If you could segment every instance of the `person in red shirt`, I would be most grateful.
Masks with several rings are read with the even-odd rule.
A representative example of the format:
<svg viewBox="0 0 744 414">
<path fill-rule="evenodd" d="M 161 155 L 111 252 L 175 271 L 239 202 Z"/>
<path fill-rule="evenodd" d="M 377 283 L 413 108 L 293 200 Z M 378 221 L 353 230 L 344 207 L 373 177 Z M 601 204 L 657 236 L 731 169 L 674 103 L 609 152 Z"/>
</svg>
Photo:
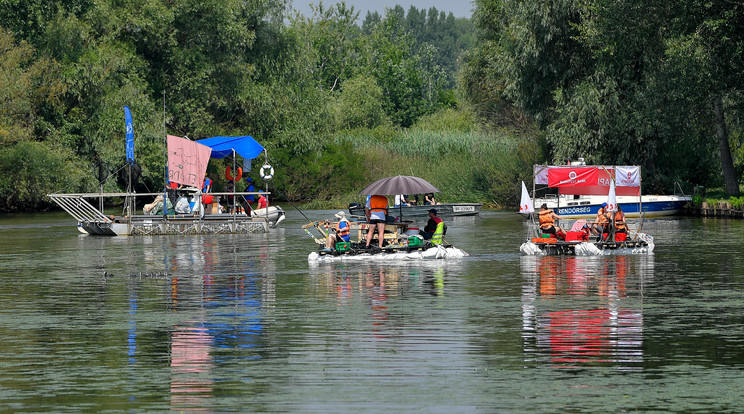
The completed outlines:
<svg viewBox="0 0 744 414">
<path fill-rule="evenodd" d="M 259 209 L 264 208 L 268 208 L 268 199 L 263 195 L 261 195 L 258 200 L 257 208 Z"/>
</svg>

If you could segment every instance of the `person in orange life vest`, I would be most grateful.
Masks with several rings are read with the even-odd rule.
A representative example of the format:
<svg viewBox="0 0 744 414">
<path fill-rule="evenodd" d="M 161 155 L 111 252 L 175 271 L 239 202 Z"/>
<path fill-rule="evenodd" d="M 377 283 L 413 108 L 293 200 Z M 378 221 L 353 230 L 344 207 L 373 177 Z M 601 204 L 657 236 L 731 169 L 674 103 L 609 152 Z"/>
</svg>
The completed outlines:
<svg viewBox="0 0 744 414">
<path fill-rule="evenodd" d="M 622 211 L 620 206 L 618 204 L 617 210 L 614 214 L 614 223 L 615 233 L 627 233 L 627 229 L 626 226 L 624 213 Z"/>
<path fill-rule="evenodd" d="M 605 210 L 607 206 L 607 203 L 603 203 L 597 213 L 595 220 L 592 225 L 593 234 L 600 234 L 607 233 L 609 229 L 609 218 L 607 213 Z"/>
<path fill-rule="evenodd" d="M 386 216 L 388 208 L 388 202 L 387 197 L 380 195 L 373 195 L 368 200 L 365 208 L 369 211 L 369 221 L 370 225 L 366 239 L 366 248 L 369 248 L 373 236 L 376 229 L 378 236 L 379 248 L 383 247 Z"/>
<path fill-rule="evenodd" d="M 542 204 L 541 209 L 539 213 L 539 223 L 540 229 L 542 233 L 551 234 L 557 238 L 559 233 L 564 233 L 563 229 L 555 225 L 555 220 L 562 218 L 556 214 L 551 210 L 547 208 L 547 204 Z"/>
<path fill-rule="evenodd" d="M 437 209 L 431 209 L 428 211 L 429 219 L 426 225 L 423 230 L 419 231 L 419 234 L 426 240 L 430 240 L 433 236 L 436 230 L 437 225 L 442 222 L 441 218 L 437 217 Z"/>
<path fill-rule="evenodd" d="M 260 195 L 257 204 L 257 209 L 268 208 L 268 198 L 263 195 Z"/>
<path fill-rule="evenodd" d="M 345 212 L 340 211 L 334 215 L 339 219 L 338 224 L 334 227 L 335 234 L 329 232 L 326 247 L 327 250 L 331 250 L 335 244 L 339 241 L 350 242 L 350 223 L 346 217 Z"/>
</svg>

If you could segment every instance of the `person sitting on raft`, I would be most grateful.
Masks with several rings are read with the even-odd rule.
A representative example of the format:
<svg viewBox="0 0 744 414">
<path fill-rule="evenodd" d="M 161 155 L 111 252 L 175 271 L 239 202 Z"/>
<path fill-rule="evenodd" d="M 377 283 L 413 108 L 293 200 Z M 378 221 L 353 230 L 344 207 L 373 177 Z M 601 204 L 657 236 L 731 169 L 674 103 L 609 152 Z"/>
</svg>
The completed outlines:
<svg viewBox="0 0 744 414">
<path fill-rule="evenodd" d="M 546 234 L 550 234 L 557 238 L 559 234 L 565 234 L 562 228 L 555 225 L 555 220 L 561 219 L 561 217 L 554 213 L 553 210 L 547 208 L 547 204 L 543 203 L 541 207 L 541 211 L 539 213 L 539 224 L 541 232 Z"/>
<path fill-rule="evenodd" d="M 403 206 L 403 207 L 408 206 L 411 204 L 407 198 L 407 195 L 403 194 L 399 194 L 395 196 L 394 205 L 394 207 L 398 207 Z"/>
<path fill-rule="evenodd" d="M 436 232 L 439 224 L 442 223 L 443 225 L 442 232 L 443 236 L 446 232 L 446 226 L 441 218 L 437 217 L 437 213 L 438 213 L 436 209 L 431 209 L 428 211 L 429 219 L 426 225 L 423 230 L 419 231 L 419 234 L 426 240 L 432 239 Z"/>
<path fill-rule="evenodd" d="M 375 232 L 377 230 L 378 238 L 379 248 L 383 247 L 386 216 L 388 209 L 388 202 L 387 197 L 380 195 L 374 195 L 369 198 L 365 207 L 369 212 L 369 227 L 366 239 L 366 248 L 369 248 L 372 239 Z"/>
<path fill-rule="evenodd" d="M 603 203 L 597 213 L 595 220 L 592 224 L 592 233 L 595 235 L 600 235 L 606 233 L 608 233 L 610 220 L 606 211 L 607 203 Z"/>
<path fill-rule="evenodd" d="M 340 220 L 334 228 L 335 234 L 331 233 L 328 234 L 326 246 L 326 250 L 329 251 L 334 247 L 337 242 L 341 240 L 345 242 L 350 242 L 350 223 L 346 217 L 346 212 L 340 211 L 334 215 Z"/>
<path fill-rule="evenodd" d="M 261 194 L 259 197 L 257 204 L 257 209 L 261 209 L 268 208 L 268 199 L 265 195 Z"/>
<path fill-rule="evenodd" d="M 614 227 L 615 233 L 627 233 L 626 223 L 625 222 L 625 216 L 621 209 L 620 205 L 617 205 L 617 210 L 614 214 Z"/>
</svg>

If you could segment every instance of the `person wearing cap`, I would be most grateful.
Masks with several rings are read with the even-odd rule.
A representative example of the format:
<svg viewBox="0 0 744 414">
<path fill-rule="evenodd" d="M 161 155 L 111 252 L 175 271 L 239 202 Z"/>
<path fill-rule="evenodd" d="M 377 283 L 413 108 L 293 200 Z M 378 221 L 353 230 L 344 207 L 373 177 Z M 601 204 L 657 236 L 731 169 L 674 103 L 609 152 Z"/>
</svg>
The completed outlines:
<svg viewBox="0 0 744 414">
<path fill-rule="evenodd" d="M 597 213 L 595 220 L 592 224 L 592 233 L 596 235 L 600 235 L 608 232 L 609 228 L 610 221 L 608 216 L 606 212 L 607 204 L 603 202 Z"/>
<path fill-rule="evenodd" d="M 433 238 L 437 233 L 438 227 L 441 223 L 442 226 L 441 229 L 442 237 L 446 233 L 445 226 L 441 218 L 437 217 L 437 213 L 438 213 L 436 209 L 431 209 L 428 211 L 429 219 L 426 225 L 423 230 L 419 231 L 419 233 L 425 240 L 429 240 Z"/>
<path fill-rule="evenodd" d="M 326 250 L 330 251 L 333 247 L 339 241 L 350 242 L 350 223 L 346 217 L 346 212 L 340 211 L 335 214 L 335 217 L 339 219 L 339 221 L 334 228 L 335 233 L 329 233 L 327 237 Z"/>
<path fill-rule="evenodd" d="M 247 195 L 240 196 L 244 199 L 242 206 L 246 214 L 250 216 L 255 200 L 255 194 L 251 194 Z M 254 192 L 255 188 L 252 182 L 252 178 L 247 176 L 246 175 L 245 180 L 246 186 L 244 190 L 246 192 Z M 260 208 L 259 206 L 255 208 Z"/>
</svg>

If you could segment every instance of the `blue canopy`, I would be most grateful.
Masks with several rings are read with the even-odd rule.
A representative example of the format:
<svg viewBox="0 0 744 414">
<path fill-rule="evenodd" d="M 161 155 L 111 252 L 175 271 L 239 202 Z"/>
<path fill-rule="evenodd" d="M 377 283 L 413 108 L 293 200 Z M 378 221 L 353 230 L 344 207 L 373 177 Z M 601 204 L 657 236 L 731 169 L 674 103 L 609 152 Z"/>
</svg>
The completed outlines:
<svg viewBox="0 0 744 414">
<path fill-rule="evenodd" d="M 234 149 L 237 154 L 246 159 L 253 159 L 257 157 L 264 151 L 264 147 L 257 142 L 250 136 L 230 137 L 219 136 L 195 141 L 212 148 L 211 158 L 216 158 L 220 159 L 232 155 Z"/>
</svg>

